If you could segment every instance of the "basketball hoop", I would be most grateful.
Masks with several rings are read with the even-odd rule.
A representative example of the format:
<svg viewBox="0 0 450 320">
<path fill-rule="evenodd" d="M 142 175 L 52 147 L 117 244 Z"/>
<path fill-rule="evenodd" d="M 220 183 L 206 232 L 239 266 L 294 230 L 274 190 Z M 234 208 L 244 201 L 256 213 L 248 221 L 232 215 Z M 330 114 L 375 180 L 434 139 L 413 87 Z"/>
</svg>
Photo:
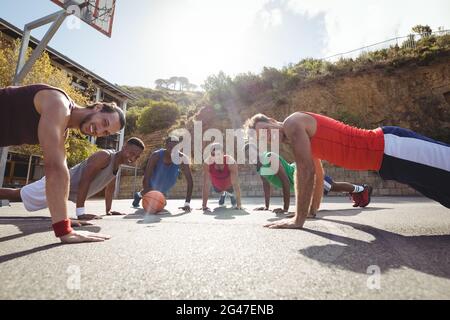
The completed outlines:
<svg viewBox="0 0 450 320">
<path fill-rule="evenodd" d="M 111 37 L 114 18 L 115 10 L 115 6 L 116 0 L 50 0 L 54 3 L 60 6 L 65 9 L 69 9 L 71 5 L 72 6 L 78 6 L 80 10 L 75 13 L 80 19 L 102 33 L 109 37 Z"/>
</svg>

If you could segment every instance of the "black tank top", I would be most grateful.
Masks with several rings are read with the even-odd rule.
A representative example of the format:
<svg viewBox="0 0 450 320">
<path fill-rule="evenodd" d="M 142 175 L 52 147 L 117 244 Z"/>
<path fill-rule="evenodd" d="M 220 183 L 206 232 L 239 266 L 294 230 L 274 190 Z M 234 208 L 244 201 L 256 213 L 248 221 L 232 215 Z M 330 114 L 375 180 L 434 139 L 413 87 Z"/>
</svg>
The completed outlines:
<svg viewBox="0 0 450 320">
<path fill-rule="evenodd" d="M 44 84 L 37 84 L 26 86 L 0 88 L 0 147 L 27 144 L 39 144 L 38 135 L 38 127 L 40 119 L 40 115 L 36 110 L 34 103 L 34 98 L 37 93 L 42 90 L 55 90 L 64 94 L 70 102 L 70 110 L 73 111 L 74 103 L 66 93 L 60 89 Z"/>
</svg>

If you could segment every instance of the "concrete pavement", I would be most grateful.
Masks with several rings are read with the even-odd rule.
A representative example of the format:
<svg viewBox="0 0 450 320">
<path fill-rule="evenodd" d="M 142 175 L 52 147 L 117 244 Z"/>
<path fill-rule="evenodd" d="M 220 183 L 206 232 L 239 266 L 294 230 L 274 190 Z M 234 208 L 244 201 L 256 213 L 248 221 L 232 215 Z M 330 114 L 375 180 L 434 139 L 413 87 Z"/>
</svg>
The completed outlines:
<svg viewBox="0 0 450 320">
<path fill-rule="evenodd" d="M 368 209 L 353 209 L 348 199 L 327 197 L 317 218 L 306 222 L 306 230 L 270 230 L 262 227 L 265 223 L 282 218 L 270 212 L 253 212 L 254 207 L 262 205 L 263 199 L 243 199 L 245 211 L 219 209 L 207 215 L 197 210 L 189 214 L 181 214 L 177 207 L 183 204 L 184 200 L 169 200 L 168 208 L 173 214 L 154 217 L 144 216 L 143 211 L 130 208 L 131 200 L 114 201 L 113 209 L 132 214 L 124 217 L 106 217 L 83 229 L 110 234 L 114 237 L 107 242 L 73 245 L 60 245 L 50 229 L 49 213 L 45 210 L 37 213 L 27 213 L 21 204 L 14 204 L 9 208 L 0 208 L 0 299 L 434 299 L 450 299 L 450 210 L 424 198 L 375 198 Z M 102 213 L 105 207 L 102 200 L 87 202 L 88 213 Z M 193 200 L 193 208 L 200 208 L 200 200 Z M 211 207 L 217 207 L 217 199 L 211 201 Z M 273 199 L 274 204 L 281 205 L 281 199 Z"/>
</svg>

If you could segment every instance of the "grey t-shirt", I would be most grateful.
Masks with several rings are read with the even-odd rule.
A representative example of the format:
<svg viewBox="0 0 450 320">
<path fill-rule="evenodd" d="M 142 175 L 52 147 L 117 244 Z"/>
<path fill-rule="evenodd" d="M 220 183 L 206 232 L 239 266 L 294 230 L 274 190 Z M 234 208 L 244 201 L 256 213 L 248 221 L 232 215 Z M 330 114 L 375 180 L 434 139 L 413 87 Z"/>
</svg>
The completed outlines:
<svg viewBox="0 0 450 320">
<path fill-rule="evenodd" d="M 110 161 L 108 165 L 98 173 L 96 177 L 92 181 L 89 187 L 87 198 L 91 197 L 103 190 L 112 180 L 116 178 L 117 172 L 114 172 L 114 162 L 117 152 L 112 150 L 106 150 L 110 155 Z M 70 171 L 70 185 L 69 200 L 73 202 L 77 201 L 79 183 L 80 183 L 82 175 L 87 165 L 88 159 L 73 167 Z"/>
</svg>

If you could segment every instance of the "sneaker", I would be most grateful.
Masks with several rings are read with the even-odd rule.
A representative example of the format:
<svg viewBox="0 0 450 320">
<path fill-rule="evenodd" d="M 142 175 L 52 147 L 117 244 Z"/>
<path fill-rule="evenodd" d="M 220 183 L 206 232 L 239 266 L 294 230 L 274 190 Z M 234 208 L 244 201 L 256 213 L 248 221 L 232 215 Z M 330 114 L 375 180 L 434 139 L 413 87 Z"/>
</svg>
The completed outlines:
<svg viewBox="0 0 450 320">
<path fill-rule="evenodd" d="M 350 196 L 353 202 L 353 207 L 359 207 L 362 200 L 362 193 L 350 193 Z"/>
<path fill-rule="evenodd" d="M 369 205 L 371 201 L 371 197 L 373 190 L 373 189 L 371 186 L 367 185 L 363 185 L 364 189 L 364 191 L 360 193 L 361 197 L 361 199 L 359 203 L 359 206 L 363 208 L 368 206 Z"/>
<path fill-rule="evenodd" d="M 237 202 L 236 198 L 234 194 L 228 194 L 230 195 L 230 199 L 232 206 L 232 207 L 236 207 L 237 206 Z"/>
<path fill-rule="evenodd" d="M 224 206 L 226 197 L 227 196 L 227 192 L 223 192 L 221 196 L 220 197 L 219 202 L 219 206 Z"/>
<path fill-rule="evenodd" d="M 135 192 L 134 195 L 134 199 L 132 203 L 132 207 L 137 209 L 138 208 L 141 206 L 139 204 L 141 200 L 141 197 L 138 192 Z"/>
</svg>

